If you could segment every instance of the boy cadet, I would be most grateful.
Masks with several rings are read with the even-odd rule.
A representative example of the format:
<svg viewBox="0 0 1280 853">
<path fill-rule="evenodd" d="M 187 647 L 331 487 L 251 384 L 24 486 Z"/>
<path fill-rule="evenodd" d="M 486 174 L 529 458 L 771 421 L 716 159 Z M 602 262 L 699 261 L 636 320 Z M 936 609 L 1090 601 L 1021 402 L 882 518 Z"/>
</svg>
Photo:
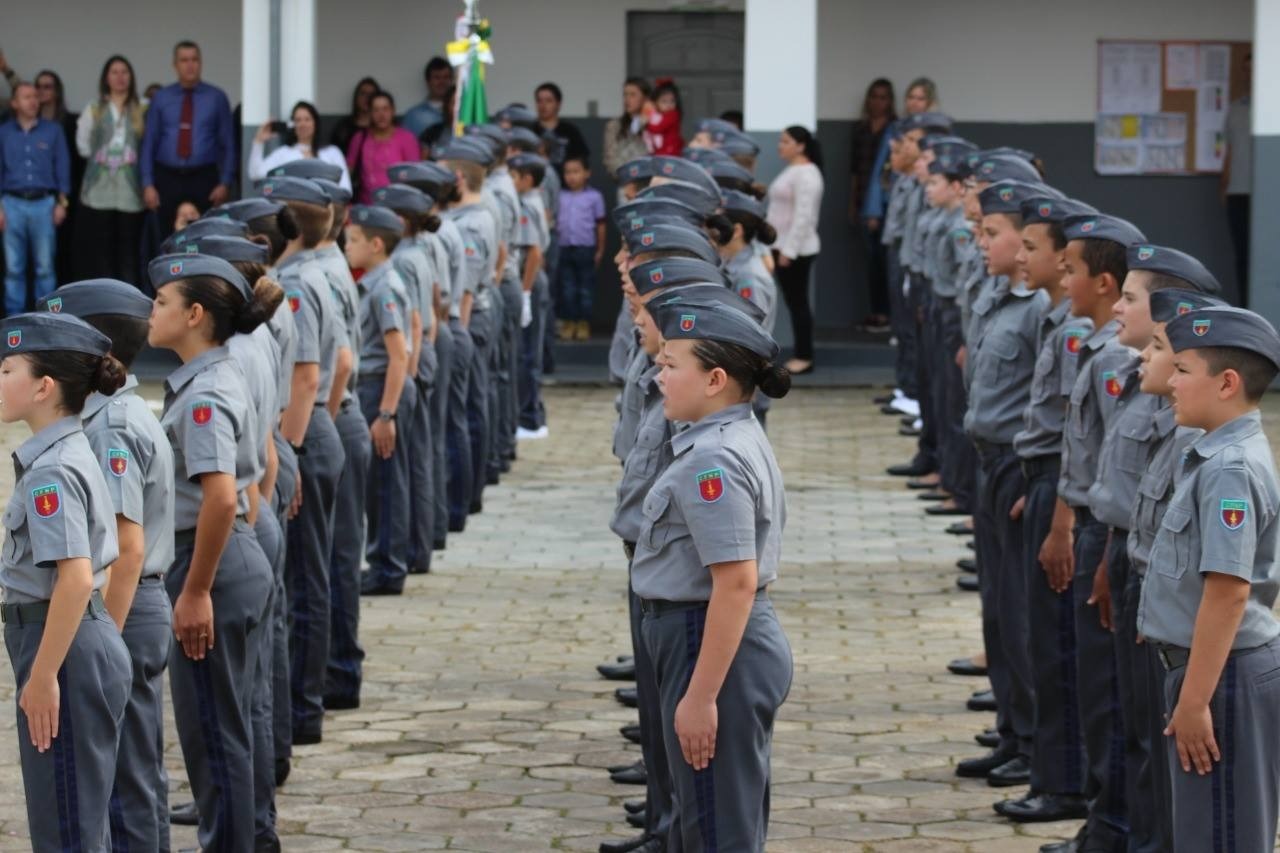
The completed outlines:
<svg viewBox="0 0 1280 853">
<path fill-rule="evenodd" d="M 1164 331 L 1175 354 L 1171 395 L 1178 425 L 1205 429 L 1184 454 L 1181 477 L 1153 544 L 1139 611 L 1138 631 L 1155 646 L 1166 669 L 1165 693 L 1170 705 L 1165 747 L 1172 768 L 1173 851 L 1270 850 L 1276 837 L 1280 758 L 1274 735 L 1280 726 L 1280 681 L 1277 677 L 1280 626 L 1272 612 L 1280 582 L 1277 513 L 1280 491 L 1271 448 L 1262 429 L 1258 402 L 1280 368 L 1280 338 L 1266 319 L 1242 309 L 1212 306 L 1174 317 Z"/>
<path fill-rule="evenodd" d="M 1148 768 L 1150 747 L 1138 712 L 1145 668 L 1135 666 L 1138 654 L 1146 652 L 1137 646 L 1136 615 L 1141 579 L 1129 569 L 1128 548 L 1130 518 L 1153 438 L 1155 420 L 1168 403 L 1165 397 L 1141 392 L 1138 356 L 1120 368 L 1125 377 L 1098 456 L 1097 476 L 1087 495 L 1092 516 L 1110 528 L 1105 557 L 1122 722 L 1124 726 L 1126 798 L 1129 829 L 1129 851 L 1160 851 L 1153 818 L 1156 811 L 1155 789 L 1150 779 L 1140 780 Z M 1149 295 L 1170 288 L 1184 294 L 1190 290 L 1219 291 L 1218 282 L 1197 261 L 1177 251 L 1140 243 L 1126 248 L 1128 272 L 1114 309 L 1118 343 L 1138 352 L 1149 345 L 1153 328 Z"/>
<path fill-rule="evenodd" d="M 1090 320 L 1070 317 L 1071 305 L 1062 286 L 1062 265 L 1066 243 L 1061 223 L 1069 214 L 1094 212 L 1082 202 L 1037 196 L 1022 202 L 1022 247 L 1016 258 L 1027 289 L 1045 292 L 1049 302 L 1037 328 L 1037 356 L 1022 428 L 1013 440 L 1025 481 L 1022 503 L 1023 549 L 1021 561 L 1027 587 L 1028 648 L 1035 710 L 1029 793 L 1024 797 L 995 804 L 996 813 L 1020 822 L 1047 821 L 1084 817 L 1084 756 L 1077 711 L 1074 606 L 1069 591 L 1071 576 L 1071 530 L 1074 520 L 1071 510 L 1058 496 L 1063 429 L 1067 399 L 1074 384 L 1079 343 L 1091 328 Z"/>
<path fill-rule="evenodd" d="M 526 439 L 547 437 L 546 416 L 541 396 L 542 368 L 542 340 L 550 302 L 549 287 L 544 264 L 545 253 L 550 243 L 543 197 L 540 188 L 549 166 L 546 160 L 535 154 L 518 154 L 508 159 L 508 167 L 519 195 L 521 208 L 516 246 L 519 250 L 517 260 L 521 275 L 522 301 L 520 323 L 519 369 L 517 386 L 519 401 L 517 437 Z"/>
<path fill-rule="evenodd" d="M 1167 404 L 1156 414 L 1152 440 L 1131 516 L 1129 542 L 1130 567 L 1140 587 L 1145 581 L 1152 546 L 1180 476 L 1184 450 L 1204 433 L 1201 429 L 1177 425 L 1175 410 Z M 1135 656 L 1136 706 L 1134 716 L 1143 729 L 1148 760 L 1143 766 L 1139 784 L 1150 788 L 1146 801 L 1154 809 L 1151 818 L 1155 844 L 1152 850 L 1173 850 L 1172 795 L 1170 769 L 1164 745 L 1164 733 L 1167 710 L 1164 689 L 1165 671 L 1153 643 L 1133 642 L 1129 652 Z M 1142 354 L 1143 361 L 1141 391 L 1169 399 L 1172 392 L 1170 381 L 1174 370 L 1174 355 L 1165 334 L 1164 325 L 1178 315 L 1204 307 L 1226 305 L 1221 299 L 1198 292 L 1172 289 L 1152 292 L 1149 301 L 1154 326 L 1151 340 Z M 1175 250 L 1162 250 L 1159 254 L 1168 255 Z M 1133 599 L 1140 604 L 1140 591 Z M 1165 267 L 1167 257 L 1159 261 Z"/>
<path fill-rule="evenodd" d="M 956 775 L 985 778 L 995 788 L 1028 782 L 1033 723 L 1030 664 L 1026 647 L 1025 579 L 1022 564 L 1022 523 L 1010 515 L 1023 490 L 1022 472 L 1013 445 L 1029 395 L 1035 361 L 1037 329 L 1049 297 L 1011 286 L 1018 272 L 1016 259 L 1020 244 L 1021 202 L 1046 191 L 1041 185 L 1001 182 L 984 189 L 979 199 L 983 216 L 980 243 L 990 274 L 999 278 L 980 334 L 968 355 L 972 378 L 964 427 L 979 454 L 974 521 L 981 584 L 983 631 L 989 673 L 997 705 L 997 727 L 1001 743 L 987 755 L 959 763 Z"/>
<path fill-rule="evenodd" d="M 1127 835 L 1122 725 L 1118 703 L 1105 562 L 1108 528 L 1089 511 L 1088 491 L 1098 477 L 1098 453 L 1115 414 L 1131 352 L 1116 340 L 1118 325 L 1111 312 L 1127 273 L 1126 246 L 1146 240 L 1141 231 L 1125 220 L 1103 214 L 1088 213 L 1069 216 L 1062 225 L 1066 239 L 1063 285 L 1071 302 L 1073 316 L 1091 318 L 1095 330 L 1078 345 L 1077 378 L 1070 395 L 1064 436 L 1059 495 L 1074 512 L 1072 593 L 1075 609 L 1079 708 L 1087 760 L 1085 794 L 1090 800 L 1089 816 L 1075 841 L 1041 847 L 1047 853 L 1075 849 L 1122 849 Z"/>
</svg>

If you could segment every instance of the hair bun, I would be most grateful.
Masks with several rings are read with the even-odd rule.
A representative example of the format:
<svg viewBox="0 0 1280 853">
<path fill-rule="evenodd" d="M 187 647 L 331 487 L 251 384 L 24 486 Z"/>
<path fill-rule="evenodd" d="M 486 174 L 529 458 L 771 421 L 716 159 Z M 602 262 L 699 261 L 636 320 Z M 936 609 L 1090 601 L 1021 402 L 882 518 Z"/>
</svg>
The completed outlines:
<svg viewBox="0 0 1280 853">
<path fill-rule="evenodd" d="M 275 281 L 264 275 L 257 279 L 254 285 L 252 299 L 245 303 L 233 320 L 233 328 L 236 333 L 249 334 L 273 315 L 284 299 L 284 292 Z"/>
<path fill-rule="evenodd" d="M 791 390 L 792 378 L 786 367 L 778 364 L 769 364 L 756 373 L 756 383 L 759 390 L 767 396 L 776 399 L 784 397 Z"/>
<path fill-rule="evenodd" d="M 122 363 L 113 356 L 109 354 L 102 358 L 98 365 L 93 381 L 93 389 L 105 395 L 112 395 L 124 385 L 127 377 L 127 372 Z"/>
</svg>

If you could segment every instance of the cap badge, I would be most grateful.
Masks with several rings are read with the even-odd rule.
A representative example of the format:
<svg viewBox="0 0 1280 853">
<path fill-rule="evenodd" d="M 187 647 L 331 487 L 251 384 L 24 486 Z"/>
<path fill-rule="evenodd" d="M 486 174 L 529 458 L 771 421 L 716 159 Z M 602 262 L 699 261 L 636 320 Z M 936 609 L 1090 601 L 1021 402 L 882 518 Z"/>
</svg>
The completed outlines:
<svg viewBox="0 0 1280 853">
<path fill-rule="evenodd" d="M 22 330 L 10 330 L 7 335 L 7 343 L 9 348 L 16 348 L 22 343 Z"/>
<path fill-rule="evenodd" d="M 1192 324 L 1192 328 L 1193 334 L 1199 337 L 1202 337 L 1207 334 L 1211 326 L 1211 319 L 1195 319 Z"/>
<path fill-rule="evenodd" d="M 650 271 L 649 276 L 650 284 L 657 285 L 661 284 L 664 279 L 664 274 L 662 268 L 658 267 Z"/>
<path fill-rule="evenodd" d="M 1188 302 L 1179 302 L 1176 308 L 1176 312 L 1179 317 L 1193 310 L 1194 306 Z"/>
<path fill-rule="evenodd" d="M 1154 247 L 1145 246 L 1138 248 L 1137 256 L 1140 261 L 1145 261 L 1149 259 L 1154 255 L 1155 251 Z"/>
<path fill-rule="evenodd" d="M 184 267 L 182 261 L 175 261 L 170 264 L 169 271 L 169 275 L 180 275 L 183 271 Z"/>
<path fill-rule="evenodd" d="M 52 313 L 60 313 L 62 309 L 63 305 L 62 299 L 58 297 L 48 299 L 46 305 L 48 311 Z"/>
<path fill-rule="evenodd" d="M 680 330 L 684 332 L 689 332 L 694 329 L 696 320 L 696 315 L 692 314 L 682 314 L 680 318 Z"/>
</svg>

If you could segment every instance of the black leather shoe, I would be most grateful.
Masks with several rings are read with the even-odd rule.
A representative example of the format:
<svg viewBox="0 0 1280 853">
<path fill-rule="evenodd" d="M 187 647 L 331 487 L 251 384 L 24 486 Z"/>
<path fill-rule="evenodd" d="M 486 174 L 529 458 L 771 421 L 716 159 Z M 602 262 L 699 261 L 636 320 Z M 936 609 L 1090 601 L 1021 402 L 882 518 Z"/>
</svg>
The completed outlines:
<svg viewBox="0 0 1280 853">
<path fill-rule="evenodd" d="M 617 774 L 629 769 L 638 768 L 644 769 L 643 760 L 638 760 L 632 763 L 609 766 L 606 768 L 610 775 Z"/>
<path fill-rule="evenodd" d="M 312 745 L 322 743 L 322 734 L 320 730 L 314 730 L 294 729 L 292 735 L 292 743 L 295 745 Z"/>
<path fill-rule="evenodd" d="M 1084 819 L 1088 813 L 1088 803 L 1082 796 L 1041 793 L 1030 793 L 1021 799 L 1001 801 L 993 805 L 994 810 L 1002 816 L 1019 823 L 1048 822 L 1063 820 Z"/>
<path fill-rule="evenodd" d="M 643 812 L 647 809 L 647 800 L 631 800 L 623 803 L 625 811 L 629 814 L 635 814 Z"/>
<path fill-rule="evenodd" d="M 279 758 L 275 760 L 274 768 L 275 784 L 277 788 L 283 787 L 291 772 L 291 761 L 287 758 Z"/>
<path fill-rule="evenodd" d="M 916 496 L 919 501 L 933 502 L 940 502 L 948 499 L 952 496 L 946 492 L 935 490 L 919 492 Z"/>
<path fill-rule="evenodd" d="M 641 732 L 638 724 L 622 726 L 619 730 L 621 735 L 627 740 L 633 743 L 641 744 Z"/>
<path fill-rule="evenodd" d="M 987 730 L 974 736 L 975 742 L 984 747 L 991 749 L 996 749 L 1000 744 L 1000 735 L 993 730 Z"/>
<path fill-rule="evenodd" d="M 987 676 L 987 667 L 977 665 L 969 658 L 958 658 L 948 663 L 947 668 L 952 674 L 964 676 Z"/>
<path fill-rule="evenodd" d="M 629 839 L 613 842 L 602 842 L 599 847 L 600 853 L 630 853 L 637 850 L 647 843 L 650 839 L 644 835 L 640 835 Z"/>
<path fill-rule="evenodd" d="M 638 706 L 638 701 L 636 688 L 631 687 L 619 688 L 615 691 L 615 697 L 618 702 L 626 707 L 635 708 Z"/>
<path fill-rule="evenodd" d="M 956 775 L 965 778 L 986 778 L 990 772 L 1007 763 L 1017 756 L 1011 751 L 992 750 L 992 751 L 980 757 L 963 760 L 956 765 Z"/>
<path fill-rule="evenodd" d="M 918 438 L 921 434 L 921 430 L 907 427 L 899 427 L 898 433 L 900 436 L 912 438 Z"/>
<path fill-rule="evenodd" d="M 886 394 L 874 397 L 872 402 L 876 406 L 885 406 L 892 402 L 897 398 L 892 394 Z"/>
<path fill-rule="evenodd" d="M 935 482 L 932 482 L 919 479 L 913 479 L 907 481 L 907 489 L 918 491 L 936 489 L 939 483 Z"/>
<path fill-rule="evenodd" d="M 992 690 L 983 691 L 975 692 L 966 703 L 967 708 L 972 711 L 995 711 L 997 708 Z"/>
<path fill-rule="evenodd" d="M 900 416 L 904 414 L 904 413 L 890 404 L 886 403 L 880 407 L 881 414 L 892 415 Z"/>
<path fill-rule="evenodd" d="M 419 565 L 412 565 L 407 568 L 407 573 L 413 575 L 418 575 L 429 574 L 430 570 L 429 566 Z"/>
<path fill-rule="evenodd" d="M 934 472 L 934 469 L 922 464 L 913 461 L 909 463 L 893 465 L 886 469 L 886 473 L 892 476 L 907 477 L 922 477 Z"/>
<path fill-rule="evenodd" d="M 956 578 L 956 585 L 960 590 L 968 592 L 978 592 L 980 588 L 978 578 L 974 575 L 964 574 Z"/>
<path fill-rule="evenodd" d="M 187 802 L 170 807 L 170 821 L 172 824 L 185 826 L 197 826 L 199 822 L 199 815 L 195 802 Z"/>
<path fill-rule="evenodd" d="M 634 660 L 634 655 L 624 654 L 622 655 L 616 655 L 615 658 L 616 662 L 621 663 L 629 662 Z"/>
<path fill-rule="evenodd" d="M 646 827 L 647 817 L 646 811 L 637 813 L 627 814 L 625 817 L 626 822 L 633 827 L 643 829 Z"/>
<path fill-rule="evenodd" d="M 444 538 L 433 540 L 433 551 L 442 551 L 446 550 L 447 544 L 447 540 Z"/>
<path fill-rule="evenodd" d="M 636 676 L 634 660 L 626 663 L 606 664 L 597 665 L 597 670 L 605 679 L 619 681 L 634 681 Z"/>
<path fill-rule="evenodd" d="M 967 573 L 976 574 L 978 570 L 975 558 L 962 558 L 956 561 L 956 567 Z"/>
<path fill-rule="evenodd" d="M 973 527 L 962 522 L 957 522 L 948 526 L 945 532 L 953 535 L 968 536 L 973 535 Z"/>
<path fill-rule="evenodd" d="M 970 510 L 966 508 L 958 506 L 946 506 L 938 503 L 938 505 L 927 507 L 925 511 L 927 515 L 938 517 L 947 516 L 967 516 L 971 514 Z"/>
<path fill-rule="evenodd" d="M 986 779 L 990 787 L 1008 787 L 1029 784 L 1030 778 L 1030 764 L 1029 759 L 1023 756 L 1017 756 L 1002 766 L 991 771 Z"/>
<path fill-rule="evenodd" d="M 964 542 L 965 547 L 970 550 L 976 552 L 976 543 L 974 539 L 969 539 Z"/>
<path fill-rule="evenodd" d="M 1076 853 L 1081 850 L 1086 841 L 1086 836 L 1087 824 L 1080 828 L 1077 834 L 1073 839 L 1063 842 L 1056 842 L 1044 845 L 1039 848 L 1039 853 Z"/>
<path fill-rule="evenodd" d="M 323 705 L 326 710 L 351 710 L 360 708 L 360 701 L 359 696 L 350 696 L 334 694 L 324 695 L 323 701 Z"/>
<path fill-rule="evenodd" d="M 477 514 L 483 512 L 483 507 L 482 500 L 474 500 L 469 507 L 469 514 Z"/>
<path fill-rule="evenodd" d="M 402 586 L 399 587 L 378 581 L 371 571 L 362 572 L 360 594 L 367 596 L 393 596 L 402 594 Z"/>
<path fill-rule="evenodd" d="M 642 763 L 620 772 L 610 775 L 611 781 L 620 784 L 643 786 L 647 784 L 647 772 Z"/>
</svg>

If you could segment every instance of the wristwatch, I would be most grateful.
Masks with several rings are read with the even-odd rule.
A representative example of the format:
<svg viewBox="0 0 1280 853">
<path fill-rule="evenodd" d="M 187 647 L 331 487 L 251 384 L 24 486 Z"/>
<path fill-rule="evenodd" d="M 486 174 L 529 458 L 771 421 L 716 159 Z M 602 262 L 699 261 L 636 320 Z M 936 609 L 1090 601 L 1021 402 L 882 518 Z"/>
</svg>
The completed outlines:
<svg viewBox="0 0 1280 853">
<path fill-rule="evenodd" d="M 394 411 L 380 410 L 377 416 L 379 421 L 386 422 L 391 422 L 396 420 L 396 414 Z"/>
</svg>

